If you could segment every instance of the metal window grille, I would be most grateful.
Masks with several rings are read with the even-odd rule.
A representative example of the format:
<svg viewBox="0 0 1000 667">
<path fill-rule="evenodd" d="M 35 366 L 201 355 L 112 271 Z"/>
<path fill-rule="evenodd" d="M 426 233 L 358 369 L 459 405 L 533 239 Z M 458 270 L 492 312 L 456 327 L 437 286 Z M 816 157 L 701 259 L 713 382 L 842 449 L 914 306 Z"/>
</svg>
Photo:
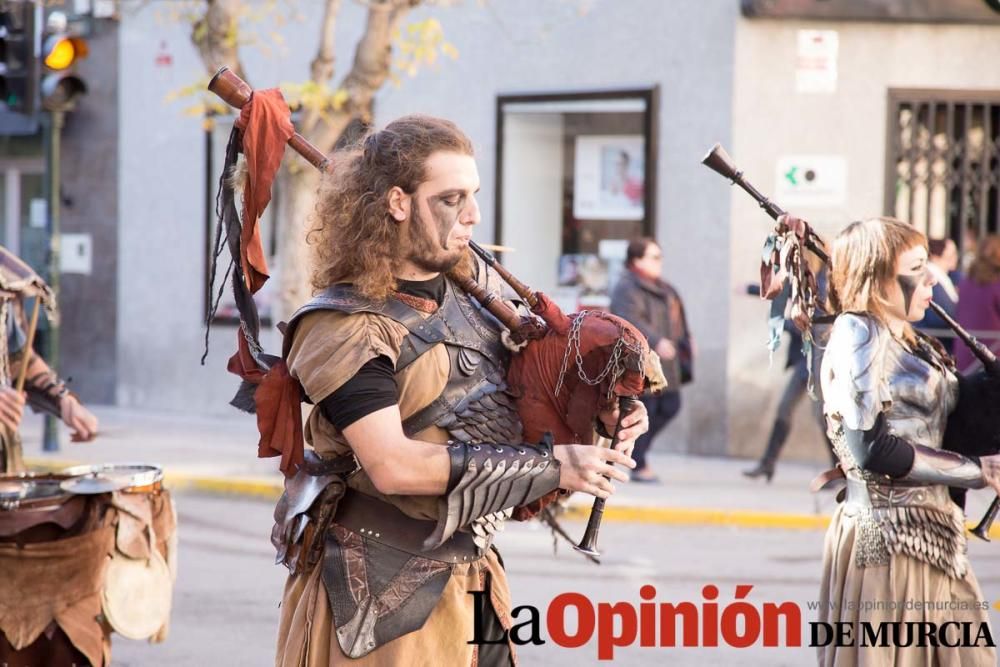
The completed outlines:
<svg viewBox="0 0 1000 667">
<path fill-rule="evenodd" d="M 886 214 L 910 222 L 931 238 L 952 238 L 961 249 L 966 241 L 979 239 L 990 233 L 997 233 L 1000 204 L 1000 92 L 977 93 L 958 91 L 890 91 L 885 206 Z"/>
</svg>

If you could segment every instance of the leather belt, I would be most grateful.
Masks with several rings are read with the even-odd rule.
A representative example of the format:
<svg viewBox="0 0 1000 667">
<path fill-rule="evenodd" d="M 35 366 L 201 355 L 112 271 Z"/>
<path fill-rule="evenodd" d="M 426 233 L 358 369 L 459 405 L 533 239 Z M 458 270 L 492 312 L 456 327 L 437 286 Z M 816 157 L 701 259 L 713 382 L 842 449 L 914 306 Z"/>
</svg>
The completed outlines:
<svg viewBox="0 0 1000 667">
<path fill-rule="evenodd" d="M 859 479 L 853 479 L 849 477 L 847 481 L 847 489 L 846 501 L 865 507 L 881 508 L 914 506 L 931 507 L 942 509 L 948 508 L 950 500 L 946 487 L 939 485 L 920 485 L 903 483 L 883 484 L 872 484 Z"/>
<path fill-rule="evenodd" d="M 435 549 L 428 551 L 423 550 L 423 541 L 434 532 L 436 522 L 411 518 L 393 505 L 348 488 L 338 504 L 333 522 L 363 536 L 367 539 L 416 556 L 451 564 L 471 562 L 481 558 L 489 547 L 480 550 L 476 547 L 471 533 L 457 532 L 447 541 Z"/>
</svg>

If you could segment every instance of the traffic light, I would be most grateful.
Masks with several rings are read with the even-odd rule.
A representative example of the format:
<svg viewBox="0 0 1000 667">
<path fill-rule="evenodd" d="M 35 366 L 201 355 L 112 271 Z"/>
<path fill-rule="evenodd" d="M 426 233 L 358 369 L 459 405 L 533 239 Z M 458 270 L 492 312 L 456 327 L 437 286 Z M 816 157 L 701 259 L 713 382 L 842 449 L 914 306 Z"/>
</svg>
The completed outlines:
<svg viewBox="0 0 1000 667">
<path fill-rule="evenodd" d="M 38 27 L 41 15 L 41 4 L 25 0 L 8 0 L 0 3 L 0 135 L 29 135 L 37 132 L 38 88 L 40 72 Z"/>
<path fill-rule="evenodd" d="M 46 25 L 46 33 L 42 42 L 41 57 L 43 73 L 40 88 L 40 101 L 43 108 L 52 111 L 69 111 L 74 107 L 77 99 L 87 92 L 86 84 L 75 72 L 76 63 L 88 54 L 87 42 L 81 37 L 72 35 L 67 32 L 67 20 L 65 14 L 54 12 L 49 15 Z"/>
</svg>

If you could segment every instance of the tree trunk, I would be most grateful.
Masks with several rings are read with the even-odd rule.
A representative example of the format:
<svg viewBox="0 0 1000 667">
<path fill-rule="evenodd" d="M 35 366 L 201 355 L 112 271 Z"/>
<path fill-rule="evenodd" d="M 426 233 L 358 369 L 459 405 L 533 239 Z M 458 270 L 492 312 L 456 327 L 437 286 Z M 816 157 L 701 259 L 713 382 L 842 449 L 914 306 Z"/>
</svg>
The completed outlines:
<svg viewBox="0 0 1000 667">
<path fill-rule="evenodd" d="M 311 253 L 307 242 L 309 230 L 316 225 L 315 216 L 316 193 L 320 180 L 320 173 L 310 165 L 306 165 L 299 159 L 294 169 L 286 169 L 283 180 L 284 190 L 281 194 L 281 208 L 279 212 L 278 247 L 279 284 L 276 315 L 278 321 L 286 321 L 295 310 L 306 302 L 311 296 Z"/>
</svg>

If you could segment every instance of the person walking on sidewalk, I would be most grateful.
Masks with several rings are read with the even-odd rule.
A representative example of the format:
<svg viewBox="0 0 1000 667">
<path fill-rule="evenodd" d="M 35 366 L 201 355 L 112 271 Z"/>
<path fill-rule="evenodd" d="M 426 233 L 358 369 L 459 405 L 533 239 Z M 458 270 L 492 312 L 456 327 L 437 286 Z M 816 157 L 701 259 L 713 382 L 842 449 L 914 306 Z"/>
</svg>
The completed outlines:
<svg viewBox="0 0 1000 667">
<path fill-rule="evenodd" d="M 611 480 L 626 481 L 634 439 L 647 429 L 645 410 L 635 410 L 623 419 L 622 441 L 617 450 L 581 445 L 524 444 L 521 423 L 504 383 L 506 357 L 496 320 L 474 304 L 445 273 L 458 270 L 482 282 L 486 269 L 472 260 L 467 247 L 480 215 L 476 197 L 480 185 L 471 142 L 452 122 L 425 116 L 406 116 L 369 135 L 357 146 L 338 152 L 320 190 L 316 226 L 311 236 L 316 255 L 314 284 L 321 294 L 295 314 L 285 330 L 284 355 L 288 369 L 314 405 L 304 435 L 313 448 L 279 502 L 273 540 L 290 571 L 282 601 L 276 662 L 277 666 L 380 665 L 512 665 L 514 647 L 508 642 L 472 645 L 473 636 L 494 640 L 512 625 L 506 574 L 491 538 L 514 508 L 559 488 L 608 497 L 613 491 Z M 601 415 L 605 428 L 614 426 L 616 414 Z"/>
<path fill-rule="evenodd" d="M 754 468 L 743 471 L 743 475 L 753 479 L 763 476 L 770 484 L 782 450 L 790 434 L 792 416 L 795 409 L 804 397 L 808 396 L 812 413 L 819 425 L 832 465 L 836 465 L 837 459 L 826 433 L 825 418 L 823 414 L 821 388 L 817 380 L 827 333 L 828 326 L 812 325 L 811 359 L 803 350 L 803 336 L 789 318 L 784 320 L 784 330 L 789 333 L 790 338 L 785 368 L 792 370 L 781 395 L 767 444 L 759 462 Z M 819 300 L 824 299 L 826 294 L 827 273 L 824 267 L 816 266 L 812 268 L 817 278 Z M 748 288 L 748 293 L 760 296 L 760 286 L 755 284 Z M 790 287 L 786 285 L 786 289 L 790 295 Z M 811 380 L 813 384 L 810 396 L 810 385 Z"/>
<path fill-rule="evenodd" d="M 768 483 L 772 481 L 778 459 L 791 431 L 792 417 L 795 409 L 809 393 L 810 369 L 810 359 L 802 350 L 803 339 L 801 333 L 786 319 L 785 328 L 790 336 L 788 353 L 785 369 L 792 369 L 779 400 L 778 406 L 765 450 L 757 464 L 754 468 L 743 471 L 743 475 L 753 479 L 764 476 Z M 810 408 L 820 425 L 824 442 L 831 447 L 829 451 L 832 463 L 836 465 L 836 458 L 825 432 L 825 420 L 822 413 L 822 401 L 809 398 Z M 822 355 L 820 350 L 813 348 L 812 369 L 818 369 Z"/>
<path fill-rule="evenodd" d="M 648 464 L 646 456 L 653 439 L 679 412 L 681 405 L 681 386 L 693 379 L 693 344 L 687 324 L 682 301 L 674 287 L 662 279 L 662 250 L 652 238 L 640 238 L 630 242 L 627 249 L 626 269 L 613 292 L 610 306 L 612 313 L 630 322 L 646 336 L 650 347 L 660 358 L 667 386 L 659 396 L 645 396 L 641 398 L 649 415 L 650 429 L 637 440 L 633 454 L 636 464 L 632 477 L 633 481 L 655 482 L 659 479 Z"/>
<path fill-rule="evenodd" d="M 830 304 L 836 316 L 823 360 L 821 379 L 828 430 L 847 480 L 846 500 L 836 508 L 825 539 L 818 621 L 831 624 L 844 623 L 859 629 L 861 623 L 945 626 L 967 622 L 974 638 L 988 622 L 988 611 L 979 604 L 985 597 L 968 562 L 964 511 L 952 500 L 949 487 L 960 489 L 991 487 L 1000 493 L 1000 455 L 986 455 L 973 458 L 942 449 L 947 422 L 959 399 L 958 381 L 949 357 L 932 338 L 916 333 L 911 324 L 921 319 L 931 300 L 934 277 L 928 269 L 927 239 L 909 224 L 887 218 L 874 218 L 850 224 L 833 243 Z M 818 647 L 819 664 L 824 667 L 867 665 L 952 665 L 966 667 L 994 667 L 997 663 L 996 649 L 981 642 L 960 646 L 915 641 L 897 646 L 852 642 L 850 646 L 827 645 Z M 920 607 L 903 606 L 902 600 L 923 602 Z"/>
</svg>

